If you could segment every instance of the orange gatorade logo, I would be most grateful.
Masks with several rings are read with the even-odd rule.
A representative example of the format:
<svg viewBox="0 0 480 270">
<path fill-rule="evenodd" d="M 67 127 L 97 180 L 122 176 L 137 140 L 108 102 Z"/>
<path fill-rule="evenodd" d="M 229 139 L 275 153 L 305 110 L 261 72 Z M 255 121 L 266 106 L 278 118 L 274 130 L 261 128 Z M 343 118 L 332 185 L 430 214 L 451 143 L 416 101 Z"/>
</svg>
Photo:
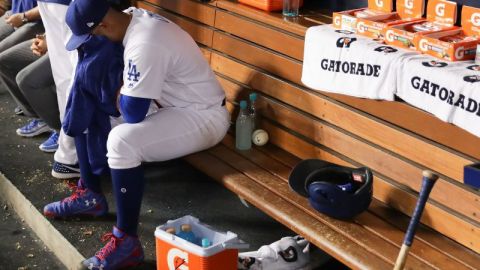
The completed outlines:
<svg viewBox="0 0 480 270">
<path fill-rule="evenodd" d="M 419 47 L 421 51 L 425 52 L 428 51 L 428 47 L 429 43 L 428 40 L 424 39 L 421 39 L 419 43 Z"/>
<path fill-rule="evenodd" d="M 442 0 L 430 0 L 429 5 L 428 3 L 427 18 L 428 20 L 437 22 L 442 24 L 451 25 L 455 23 L 456 18 L 456 14 L 457 4 L 454 2 Z"/>
<path fill-rule="evenodd" d="M 357 31 L 360 33 L 364 33 L 366 31 L 366 27 L 364 22 L 363 21 L 359 21 L 357 24 Z"/>
<path fill-rule="evenodd" d="M 368 3 L 368 8 L 370 9 L 387 12 L 387 13 L 392 11 L 393 9 L 393 1 L 391 0 L 369 0 Z"/>
<path fill-rule="evenodd" d="M 403 19 L 408 18 L 421 18 L 423 14 L 424 8 L 424 4 L 425 4 L 424 0 L 397 0 L 397 11 L 399 14 Z"/>
<path fill-rule="evenodd" d="M 467 35 L 470 36 L 480 36 L 480 8 L 475 8 L 467 6 L 464 6 L 462 10 L 462 27 Z"/>
<path fill-rule="evenodd" d="M 437 16 L 441 16 L 441 17 L 445 16 L 445 5 L 444 3 L 440 3 L 438 4 L 437 4 L 435 8 L 435 13 L 436 11 Z"/>
<path fill-rule="evenodd" d="M 392 30 L 387 30 L 386 33 L 386 37 L 387 41 L 392 42 L 396 41 L 395 40 L 395 32 Z"/>
<path fill-rule="evenodd" d="M 480 13 L 473 13 L 471 17 L 471 21 L 474 26 L 480 27 Z"/>
<path fill-rule="evenodd" d="M 188 261 L 188 253 L 175 248 L 173 248 L 168 251 L 167 257 L 168 269 L 169 270 L 189 270 Z"/>
<path fill-rule="evenodd" d="M 335 14 L 333 19 L 333 23 L 335 27 L 339 28 L 341 24 L 341 19 L 340 15 Z"/>
<path fill-rule="evenodd" d="M 404 0 L 405 2 L 404 4 L 405 8 L 409 9 L 413 9 L 414 7 L 414 1 L 412 0 Z"/>
</svg>

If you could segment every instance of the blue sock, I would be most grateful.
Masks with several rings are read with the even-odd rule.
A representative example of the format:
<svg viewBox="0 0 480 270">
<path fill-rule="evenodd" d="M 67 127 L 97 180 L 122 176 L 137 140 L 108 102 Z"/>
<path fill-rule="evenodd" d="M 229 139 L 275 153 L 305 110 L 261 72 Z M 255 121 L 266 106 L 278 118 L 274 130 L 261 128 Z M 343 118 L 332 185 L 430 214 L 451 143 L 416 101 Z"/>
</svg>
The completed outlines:
<svg viewBox="0 0 480 270">
<path fill-rule="evenodd" d="M 88 157 L 88 153 L 85 134 L 74 137 L 74 139 L 79 163 L 81 179 L 82 179 L 82 186 L 87 188 L 97 193 L 102 193 L 100 181 L 100 176 L 93 174 Z"/>
<path fill-rule="evenodd" d="M 129 235 L 136 236 L 141 205 L 145 182 L 143 172 L 143 168 L 141 165 L 137 167 L 128 169 L 111 169 L 111 173 L 113 185 L 113 192 L 115 197 L 117 210 L 117 228 L 118 228 Z"/>
</svg>

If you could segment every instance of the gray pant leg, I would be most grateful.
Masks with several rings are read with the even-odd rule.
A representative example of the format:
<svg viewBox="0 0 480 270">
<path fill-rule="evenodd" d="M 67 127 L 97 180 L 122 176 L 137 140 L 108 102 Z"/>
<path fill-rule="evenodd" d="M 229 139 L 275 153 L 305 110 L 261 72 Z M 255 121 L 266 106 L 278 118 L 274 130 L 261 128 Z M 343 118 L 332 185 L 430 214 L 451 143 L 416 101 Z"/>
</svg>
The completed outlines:
<svg viewBox="0 0 480 270">
<path fill-rule="evenodd" d="M 18 28 L 12 33 L 0 41 L 0 53 L 24 41 L 30 40 L 30 39 L 34 38 L 36 34 L 44 33 L 44 28 L 42 22 L 31 22 L 25 24 Z"/>
<path fill-rule="evenodd" d="M 40 58 L 34 55 L 30 49 L 31 40 L 19 44 L 5 51 L 0 53 L 0 85 L 3 85 L 11 94 L 15 101 L 21 108 L 27 116 L 31 116 L 35 117 L 36 115 L 34 111 L 29 104 L 21 92 L 16 82 L 16 77 L 18 72 L 38 59 Z"/>
<path fill-rule="evenodd" d="M 7 11 L 4 15 L 0 17 L 0 42 L 10 35 L 10 34 L 14 32 L 14 28 L 10 25 L 5 22 L 6 16 L 7 18 L 7 13 L 11 11 Z"/>
<path fill-rule="evenodd" d="M 59 130 L 61 126 L 56 93 L 56 88 L 53 77 L 50 63 L 48 55 L 44 55 L 39 59 L 28 66 L 19 72 L 16 79 L 19 88 L 23 95 L 37 115 L 46 122 L 48 126 L 54 129 Z"/>
</svg>

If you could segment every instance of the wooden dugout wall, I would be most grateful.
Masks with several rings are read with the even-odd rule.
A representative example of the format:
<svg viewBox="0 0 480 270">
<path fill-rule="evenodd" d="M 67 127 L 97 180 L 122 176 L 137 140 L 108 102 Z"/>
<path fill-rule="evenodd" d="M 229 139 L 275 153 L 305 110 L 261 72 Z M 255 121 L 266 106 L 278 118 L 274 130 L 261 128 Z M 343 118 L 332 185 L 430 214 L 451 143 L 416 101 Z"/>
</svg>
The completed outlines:
<svg viewBox="0 0 480 270">
<path fill-rule="evenodd" d="M 313 91 L 306 88 L 300 83 L 304 37 L 307 27 L 330 22 L 330 16 L 319 13 L 303 17 L 294 22 L 283 20 L 279 14 L 262 12 L 231 1 L 215 1 L 207 3 L 191 0 L 149 0 L 137 2 L 137 6 L 160 14 L 172 20 L 188 32 L 198 43 L 226 92 L 229 108 L 235 117 L 235 105 L 252 91 L 260 93 L 259 107 L 262 128 L 269 132 L 272 144 L 294 155 L 278 154 L 278 149 L 268 148 L 269 154 L 285 166 L 283 173 L 279 177 L 284 179 L 288 178 L 288 171 L 301 158 L 319 158 L 345 165 L 370 167 L 375 173 L 374 195 L 375 199 L 368 215 L 362 215 L 356 222 L 363 225 L 374 234 L 391 237 L 389 241 L 396 244 L 401 241 L 402 233 L 382 232 L 384 220 L 372 219 L 369 215 L 387 217 L 390 225 L 399 228 L 406 225 L 406 219 L 391 211 L 387 206 L 408 215 L 413 211 L 421 182 L 421 170 L 428 168 L 438 173 L 440 178 L 433 190 L 423 216 L 422 223 L 471 250 L 464 251 L 455 244 L 431 235 L 428 230 L 419 233 L 425 244 L 435 246 L 442 245 L 440 252 L 447 253 L 473 270 L 480 266 L 480 193 L 463 184 L 463 167 L 480 161 L 480 139 L 455 126 L 442 122 L 429 114 L 400 102 L 375 101 Z M 226 150 L 233 148 L 233 139 L 229 135 L 221 146 L 210 150 L 210 154 L 229 163 L 240 162 Z M 372 239 L 371 252 L 381 253 L 390 250 Z M 330 225 L 349 230 L 344 224 L 329 220 Z M 210 174 L 219 174 L 222 168 L 218 168 Z M 186 160 L 192 161 L 195 157 Z"/>
</svg>

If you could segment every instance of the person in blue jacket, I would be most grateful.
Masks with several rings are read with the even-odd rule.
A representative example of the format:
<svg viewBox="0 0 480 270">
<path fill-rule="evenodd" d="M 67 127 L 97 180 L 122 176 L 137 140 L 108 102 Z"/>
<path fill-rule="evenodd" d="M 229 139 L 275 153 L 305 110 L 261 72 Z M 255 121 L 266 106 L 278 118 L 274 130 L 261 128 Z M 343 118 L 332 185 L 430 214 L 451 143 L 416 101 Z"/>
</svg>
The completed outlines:
<svg viewBox="0 0 480 270">
<path fill-rule="evenodd" d="M 51 217 L 67 217 L 77 214 L 92 216 L 101 216 L 108 213 L 108 207 L 106 199 L 102 192 L 100 181 L 101 175 L 108 174 L 109 170 L 107 159 L 107 140 L 111 127 L 110 121 L 111 117 L 120 117 L 116 104 L 117 94 L 122 85 L 123 61 L 123 47 L 121 43 L 114 43 L 103 37 L 91 36 L 87 42 L 77 49 L 79 57 L 71 90 L 66 107 L 65 117 L 62 126 L 65 134 L 74 138 L 78 158 L 81 177 L 72 195 L 62 200 L 51 203 L 44 207 L 44 215 Z M 99 259 L 104 259 L 115 246 L 115 241 L 108 244 L 96 254 Z M 143 261 L 143 251 L 138 238 L 134 238 L 136 259 L 138 263 Z"/>
</svg>

